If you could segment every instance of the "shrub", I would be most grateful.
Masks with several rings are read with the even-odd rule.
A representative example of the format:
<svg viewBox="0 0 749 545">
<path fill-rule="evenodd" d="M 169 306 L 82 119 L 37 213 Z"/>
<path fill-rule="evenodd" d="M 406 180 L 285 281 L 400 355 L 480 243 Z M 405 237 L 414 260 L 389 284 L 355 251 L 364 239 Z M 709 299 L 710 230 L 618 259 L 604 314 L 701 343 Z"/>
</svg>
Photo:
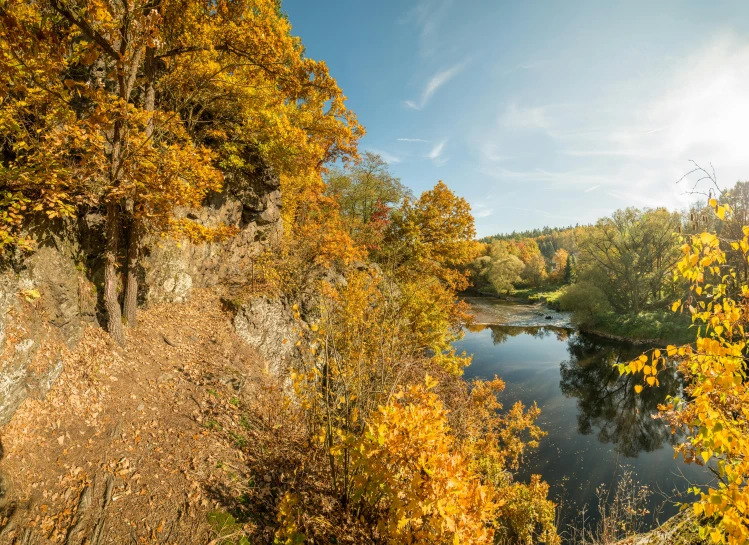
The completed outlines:
<svg viewBox="0 0 749 545">
<path fill-rule="evenodd" d="M 587 282 L 580 282 L 569 286 L 564 290 L 558 301 L 562 310 L 573 312 L 573 320 L 579 327 L 591 327 L 595 325 L 599 322 L 601 316 L 611 311 L 611 306 L 603 291 L 594 285 Z"/>
</svg>

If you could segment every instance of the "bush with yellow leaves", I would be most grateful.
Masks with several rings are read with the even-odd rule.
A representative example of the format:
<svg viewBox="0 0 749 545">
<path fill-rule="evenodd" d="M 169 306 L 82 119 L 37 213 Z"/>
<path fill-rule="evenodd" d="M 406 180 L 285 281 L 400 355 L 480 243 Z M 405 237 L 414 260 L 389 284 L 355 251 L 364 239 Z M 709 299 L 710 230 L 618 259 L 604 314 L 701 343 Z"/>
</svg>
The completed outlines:
<svg viewBox="0 0 749 545">
<path fill-rule="evenodd" d="M 691 313 L 696 342 L 682 346 L 669 346 L 665 351 L 655 350 L 626 365 L 620 365 L 621 373 L 642 374 L 644 383 L 634 386 L 638 393 L 647 385 L 658 385 L 658 373 L 670 365 L 675 365 L 688 382 L 684 397 L 669 398 L 660 408 L 663 417 L 672 424 L 672 430 L 683 429 L 687 437 L 676 449 L 688 463 L 709 464 L 718 476 L 717 485 L 691 489 L 698 498 L 693 505 L 695 513 L 703 517 L 702 536 L 717 544 L 742 545 L 749 543 L 749 386 L 747 380 L 747 323 L 749 316 L 749 285 L 740 281 L 726 256 L 732 253 L 744 262 L 749 258 L 749 226 L 744 226 L 742 239 L 734 240 L 720 238 L 714 233 L 706 232 L 688 237 L 681 248 L 683 254 L 675 275 L 689 283 L 689 291 L 682 301 L 674 302 L 673 311 L 685 310 Z M 709 204 L 720 221 L 730 219 L 731 209 L 711 198 Z"/>
</svg>

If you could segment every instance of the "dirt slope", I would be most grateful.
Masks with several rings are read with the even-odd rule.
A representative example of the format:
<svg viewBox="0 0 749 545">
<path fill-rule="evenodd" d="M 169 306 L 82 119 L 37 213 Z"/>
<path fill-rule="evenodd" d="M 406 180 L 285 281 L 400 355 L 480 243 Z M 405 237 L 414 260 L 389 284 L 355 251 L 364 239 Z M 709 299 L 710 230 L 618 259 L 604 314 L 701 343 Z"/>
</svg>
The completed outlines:
<svg viewBox="0 0 749 545">
<path fill-rule="evenodd" d="M 209 513 L 229 509 L 252 481 L 248 471 L 248 445 L 263 426 L 252 420 L 265 403 L 264 397 L 278 389 L 271 379 L 263 375 L 263 363 L 234 333 L 228 312 L 223 309 L 217 294 L 199 290 L 188 303 L 156 306 L 142 313 L 138 327 L 129 331 L 125 350 L 113 345 L 104 331 L 91 326 L 76 349 L 65 353 L 65 370 L 44 401 L 28 399 L 1 433 L 0 544 L 208 543 L 216 538 L 215 524 L 208 524 Z M 41 350 L 40 358 L 56 352 Z"/>
</svg>

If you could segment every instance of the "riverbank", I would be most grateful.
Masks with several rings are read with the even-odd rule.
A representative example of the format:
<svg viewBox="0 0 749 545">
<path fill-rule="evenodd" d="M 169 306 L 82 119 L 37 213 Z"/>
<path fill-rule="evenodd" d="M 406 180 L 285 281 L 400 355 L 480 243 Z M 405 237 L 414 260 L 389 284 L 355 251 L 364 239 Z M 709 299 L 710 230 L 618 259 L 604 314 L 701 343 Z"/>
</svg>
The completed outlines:
<svg viewBox="0 0 749 545">
<path fill-rule="evenodd" d="M 637 315 L 622 315 L 614 313 L 607 313 L 596 317 L 593 325 L 579 325 L 578 328 L 585 333 L 613 340 L 653 346 L 665 346 L 669 344 L 684 344 L 694 341 L 695 333 L 691 327 L 691 321 L 679 315 L 666 311 L 655 311 L 651 312 L 644 312 Z"/>
<path fill-rule="evenodd" d="M 483 291 L 479 289 L 471 289 L 466 291 L 463 295 L 470 296 L 477 296 L 494 298 L 512 303 L 529 304 L 543 303 L 550 308 L 557 311 L 561 310 L 558 301 L 563 291 L 564 285 L 548 286 L 534 288 L 528 288 L 516 289 L 510 294 L 499 294 Z"/>
<path fill-rule="evenodd" d="M 534 303 L 543 303 L 548 307 L 554 310 L 560 311 L 559 297 L 562 295 L 565 285 L 559 285 L 555 286 L 548 286 L 536 288 L 525 288 L 516 290 L 511 297 L 517 302 L 533 304 Z"/>
<path fill-rule="evenodd" d="M 657 528 L 647 533 L 634 536 L 619 541 L 614 545 L 702 545 L 709 542 L 699 537 L 699 526 L 692 510 L 690 509 L 676 515 Z"/>
<path fill-rule="evenodd" d="M 585 323 L 575 319 L 574 313 L 562 311 L 559 298 L 563 291 L 563 286 L 557 287 L 517 289 L 512 295 L 499 295 L 482 292 L 478 290 L 465 292 L 462 298 L 471 304 L 476 315 L 476 323 L 481 324 L 513 325 L 518 318 L 523 326 L 550 326 L 574 328 L 584 333 L 614 341 L 659 347 L 671 344 L 685 344 L 694 341 L 694 333 L 689 319 L 666 310 L 642 312 L 636 315 L 619 314 L 611 312 L 596 316 Z M 516 312 L 512 312 L 512 319 L 508 315 L 509 306 L 516 306 Z"/>
<path fill-rule="evenodd" d="M 571 314 L 549 308 L 540 302 L 530 304 L 502 299 L 491 296 L 469 296 L 465 295 L 461 298 L 472 307 L 476 325 L 502 325 L 522 327 L 553 327 L 570 329 L 574 328 Z"/>
</svg>

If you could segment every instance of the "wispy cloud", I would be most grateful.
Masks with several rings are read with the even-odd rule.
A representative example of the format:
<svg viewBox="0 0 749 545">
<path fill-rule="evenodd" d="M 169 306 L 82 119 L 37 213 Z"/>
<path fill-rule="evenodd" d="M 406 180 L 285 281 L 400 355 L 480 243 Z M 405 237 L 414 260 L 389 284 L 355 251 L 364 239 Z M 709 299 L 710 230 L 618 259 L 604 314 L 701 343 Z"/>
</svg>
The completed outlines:
<svg viewBox="0 0 749 545">
<path fill-rule="evenodd" d="M 504 128 L 519 129 L 539 129 L 548 130 L 550 127 L 550 123 L 547 117 L 547 107 L 543 106 L 539 107 L 521 107 L 516 103 L 512 101 L 507 107 L 500 119 L 500 123 Z"/>
<path fill-rule="evenodd" d="M 560 218 L 568 220 L 575 220 L 580 218 L 570 215 L 566 215 L 558 214 L 550 212 L 544 210 L 527 208 L 521 207 L 503 206 L 499 206 L 496 208 L 501 209 L 514 210 L 526 212 L 530 212 L 541 215 L 546 217 L 555 218 Z"/>
<path fill-rule="evenodd" d="M 427 157 L 431 159 L 437 159 L 441 156 L 443 151 L 446 144 L 446 140 L 443 140 L 433 147 Z"/>
<path fill-rule="evenodd" d="M 369 151 L 378 155 L 388 163 L 399 163 L 402 161 L 401 158 L 388 152 L 378 149 L 372 148 L 368 148 L 367 152 Z"/>
<path fill-rule="evenodd" d="M 728 33 L 709 38 L 679 59 L 669 59 L 655 69 L 631 76 L 596 94 L 592 102 L 566 102 L 564 96 L 549 95 L 554 101 L 535 103 L 512 101 L 499 105 L 494 123 L 490 119 L 473 136 L 478 157 L 477 169 L 503 186 L 512 187 L 520 183 L 585 194 L 587 200 L 605 203 L 604 213 L 610 213 L 610 206 L 685 206 L 691 199 L 682 186 L 675 183 L 690 167 L 689 160 L 715 164 L 721 185 L 730 186 L 736 179 L 746 179 L 749 168 L 749 157 L 746 152 L 746 128 L 749 124 L 749 102 L 745 99 L 749 84 L 749 39 Z M 506 152 L 513 160 L 503 160 Z M 537 145 L 532 153 L 527 146 Z M 528 165 L 544 165 L 539 169 Z M 531 140 L 539 136 L 544 140 Z"/>
<path fill-rule="evenodd" d="M 428 140 L 417 138 L 397 138 L 397 141 L 408 142 L 415 142 L 424 143 L 428 142 Z"/>
<path fill-rule="evenodd" d="M 443 86 L 456 76 L 465 66 L 465 61 L 435 74 L 429 81 L 422 92 L 421 97 L 417 100 L 407 100 L 403 103 L 410 108 L 417 110 L 423 109 L 427 104 L 432 96 Z"/>
<path fill-rule="evenodd" d="M 749 43 L 731 34 L 724 34 L 707 41 L 697 50 L 669 68 L 655 85 L 637 81 L 630 82 L 627 99 L 632 101 L 608 108 L 608 116 L 598 116 L 594 126 L 586 122 L 585 111 L 600 110 L 601 106 L 577 105 L 577 116 L 570 112 L 567 127 L 546 116 L 538 117 L 553 136 L 557 137 L 562 147 L 558 152 L 568 157 L 600 160 L 600 168 L 639 168 L 644 172 L 656 173 L 661 182 L 671 184 L 680 177 L 669 178 L 673 167 L 687 171 L 689 159 L 716 164 L 726 184 L 746 175 L 748 164 L 746 150 L 746 128 L 749 124 L 749 103 L 746 99 L 746 90 L 749 86 Z M 604 98 L 612 103 L 623 98 L 614 96 Z M 629 197 L 630 193 L 617 193 L 619 199 Z M 572 125 L 574 118 L 583 119 L 582 124 Z"/>
<path fill-rule="evenodd" d="M 453 0 L 420 0 L 414 7 L 407 12 L 405 16 L 400 19 L 400 24 L 413 24 L 417 27 L 419 34 L 419 39 L 420 53 L 422 57 L 429 57 L 435 54 L 440 41 L 440 27 L 446 15 L 447 11 Z"/>
<path fill-rule="evenodd" d="M 481 141 L 479 145 L 479 151 L 482 159 L 487 162 L 494 163 L 506 161 L 511 157 L 503 155 L 499 153 L 499 147 L 491 142 Z"/>
<path fill-rule="evenodd" d="M 532 183 L 545 183 L 550 185 L 570 187 L 588 185 L 595 183 L 599 184 L 604 181 L 602 176 L 579 170 L 559 171 L 550 171 L 542 169 L 522 170 L 514 170 L 499 166 L 488 166 L 478 167 L 480 172 L 491 177 L 504 181 L 520 181 Z"/>
<path fill-rule="evenodd" d="M 449 159 L 445 158 L 443 153 L 447 142 L 447 140 L 443 140 L 432 148 L 426 157 L 430 159 L 438 166 L 445 164 Z"/>
</svg>

